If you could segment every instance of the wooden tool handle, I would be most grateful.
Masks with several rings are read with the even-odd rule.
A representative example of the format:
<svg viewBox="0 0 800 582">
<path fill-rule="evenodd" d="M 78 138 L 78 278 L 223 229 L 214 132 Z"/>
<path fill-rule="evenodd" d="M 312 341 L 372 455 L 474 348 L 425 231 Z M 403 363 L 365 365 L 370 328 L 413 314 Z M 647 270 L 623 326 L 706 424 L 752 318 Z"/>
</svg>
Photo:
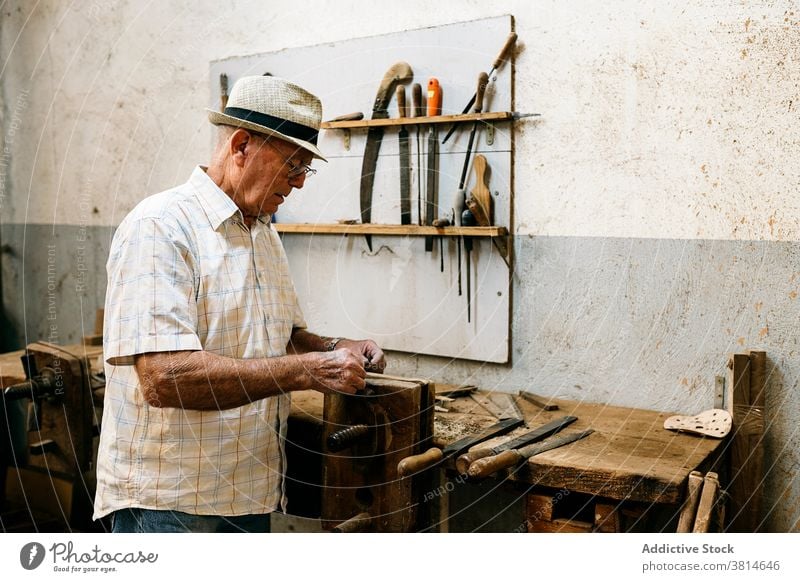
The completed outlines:
<svg viewBox="0 0 800 582">
<path fill-rule="evenodd" d="M 485 225 L 476 214 L 476 218 L 481 226 L 490 226 L 492 221 L 491 195 L 485 181 L 487 165 L 486 158 L 480 154 L 475 156 L 473 163 L 473 167 L 475 172 L 475 186 L 471 192 L 471 195 L 476 201 L 481 208 L 485 217 Z"/>
<path fill-rule="evenodd" d="M 514 45 L 518 37 L 515 32 L 511 32 L 507 38 L 505 43 L 498 54 L 493 64 L 492 69 L 496 69 L 500 67 L 500 66 L 507 57 L 510 50 Z"/>
<path fill-rule="evenodd" d="M 408 113 L 406 103 L 406 96 L 405 87 L 402 85 L 398 85 L 396 89 L 396 97 L 397 101 L 398 113 L 399 118 L 404 118 L 408 116 Z"/>
<path fill-rule="evenodd" d="M 441 115 L 442 101 L 442 91 L 438 79 L 434 78 L 431 78 L 428 83 L 427 100 L 427 116 L 431 117 Z"/>
<path fill-rule="evenodd" d="M 425 109 L 423 104 L 422 93 L 422 86 L 418 83 L 414 83 L 412 87 L 412 95 L 413 113 L 415 117 L 422 117 L 425 113 Z"/>
<path fill-rule="evenodd" d="M 514 466 L 521 462 L 524 458 L 515 450 L 507 450 L 497 455 L 485 457 L 476 461 L 470 465 L 467 474 L 470 478 L 479 479 L 485 478 L 503 469 Z"/>
<path fill-rule="evenodd" d="M 471 465 L 478 460 L 493 455 L 492 449 L 488 448 L 484 448 L 482 449 L 474 450 L 461 455 L 456 460 L 456 466 L 460 475 L 466 475 Z"/>
<path fill-rule="evenodd" d="M 353 533 L 362 532 L 368 528 L 372 520 L 372 516 L 367 512 L 362 512 L 339 524 L 332 529 L 332 533 Z"/>
<path fill-rule="evenodd" d="M 443 456 L 441 449 L 433 447 L 421 454 L 407 457 L 399 462 L 397 468 L 398 476 L 402 478 L 429 468 L 442 460 Z"/>
<path fill-rule="evenodd" d="M 479 226 L 490 226 L 488 217 L 484 213 L 483 209 L 472 195 L 471 195 L 466 198 L 466 205 L 470 214 L 473 218 L 472 224 L 465 224 L 462 214 L 462 226 L 475 226 L 476 224 Z"/>
<path fill-rule="evenodd" d="M 479 113 L 482 111 L 485 91 L 488 84 L 488 74 L 484 72 L 481 72 L 478 77 L 474 110 L 475 113 Z"/>
<path fill-rule="evenodd" d="M 336 117 L 328 121 L 334 122 L 343 121 L 353 121 L 360 120 L 364 118 L 363 112 L 354 112 L 352 113 L 344 114 Z"/>
</svg>

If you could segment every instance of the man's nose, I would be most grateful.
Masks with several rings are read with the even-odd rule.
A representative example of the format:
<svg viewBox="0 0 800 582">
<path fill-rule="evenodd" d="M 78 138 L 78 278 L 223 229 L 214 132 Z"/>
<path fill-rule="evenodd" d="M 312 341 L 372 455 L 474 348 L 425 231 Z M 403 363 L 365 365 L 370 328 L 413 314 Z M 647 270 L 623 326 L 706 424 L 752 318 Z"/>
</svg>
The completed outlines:
<svg viewBox="0 0 800 582">
<path fill-rule="evenodd" d="M 301 189 L 305 182 L 306 176 L 305 172 L 300 174 L 292 177 L 287 182 L 294 188 Z"/>
</svg>

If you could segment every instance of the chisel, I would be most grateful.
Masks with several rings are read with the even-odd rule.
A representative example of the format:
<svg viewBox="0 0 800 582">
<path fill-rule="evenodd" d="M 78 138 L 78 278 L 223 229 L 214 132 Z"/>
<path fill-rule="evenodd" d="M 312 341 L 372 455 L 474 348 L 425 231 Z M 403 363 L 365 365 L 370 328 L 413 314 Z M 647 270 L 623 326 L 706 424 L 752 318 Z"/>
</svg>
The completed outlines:
<svg viewBox="0 0 800 582">
<path fill-rule="evenodd" d="M 468 477 L 477 479 L 487 477 L 500 470 L 514 466 L 536 455 L 571 443 L 581 439 L 593 433 L 593 429 L 588 429 L 579 433 L 574 433 L 556 436 L 544 443 L 529 445 L 520 449 L 513 449 L 504 451 L 499 454 L 479 459 L 472 463 L 467 472 Z"/>
<path fill-rule="evenodd" d="M 477 434 L 464 437 L 446 446 L 442 449 L 433 447 L 421 454 L 410 456 L 400 461 L 397 467 L 398 477 L 404 477 L 432 467 L 453 456 L 459 455 L 475 445 L 494 437 L 503 435 L 523 424 L 523 419 L 512 418 L 500 421 L 488 427 Z"/>
<path fill-rule="evenodd" d="M 481 449 L 470 451 L 458 457 L 456 461 L 456 466 L 460 474 L 466 474 L 471 464 L 482 458 L 499 454 L 503 451 L 517 449 L 524 446 L 538 442 L 559 432 L 577 420 L 577 417 L 571 416 L 565 416 L 548 423 L 519 437 L 494 447 Z"/>
<path fill-rule="evenodd" d="M 417 225 L 423 225 L 422 200 L 422 166 L 421 159 L 422 155 L 421 146 L 421 128 L 417 124 L 416 131 L 417 174 L 418 195 L 417 202 Z M 420 83 L 414 83 L 412 87 L 412 97 L 413 113 L 414 117 L 421 117 L 425 114 L 422 96 L 422 89 Z"/>
<path fill-rule="evenodd" d="M 505 43 L 493 63 L 491 69 L 487 75 L 487 78 L 491 76 L 494 71 L 499 68 L 506 58 L 508 53 L 515 43 L 517 39 L 517 34 L 513 31 L 507 38 Z M 477 94 L 474 94 L 471 98 L 462 112 L 462 114 L 466 114 L 475 102 Z M 442 144 L 446 143 L 456 129 L 457 124 L 453 124 L 443 140 Z"/>
<path fill-rule="evenodd" d="M 428 142 L 428 151 L 426 201 L 425 224 L 431 226 L 437 215 L 437 170 L 436 166 L 437 158 L 438 141 L 436 124 L 431 124 L 429 129 Z M 428 83 L 427 102 L 427 115 L 431 117 L 440 115 L 441 111 L 442 97 L 441 88 L 436 78 L 431 78 Z M 425 252 L 431 252 L 433 248 L 433 237 L 427 236 L 425 240 Z"/>
</svg>

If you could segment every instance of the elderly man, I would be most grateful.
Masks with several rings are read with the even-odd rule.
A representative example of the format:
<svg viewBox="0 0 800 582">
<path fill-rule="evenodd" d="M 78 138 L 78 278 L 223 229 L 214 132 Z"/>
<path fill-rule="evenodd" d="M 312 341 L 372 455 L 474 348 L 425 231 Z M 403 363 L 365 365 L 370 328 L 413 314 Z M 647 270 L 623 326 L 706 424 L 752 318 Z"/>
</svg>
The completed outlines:
<svg viewBox="0 0 800 582">
<path fill-rule="evenodd" d="M 107 383 L 98 458 L 95 519 L 113 513 L 113 532 L 218 531 L 269 531 L 269 513 L 285 506 L 284 477 L 286 466 L 284 447 L 291 390 L 354 393 L 365 386 L 365 369 L 384 370 L 384 354 L 373 341 L 320 337 L 306 330 L 279 237 L 269 223 L 271 216 L 294 188 L 300 189 L 314 171 L 309 165 L 313 158 L 325 159 L 315 144 L 322 114 L 319 99 L 297 86 L 277 77 L 243 77 L 233 87 L 225 112 L 209 111 L 209 120 L 219 127 L 219 138 L 209 168 L 196 167 L 187 183 L 143 200 L 123 221 L 116 232 L 109 257 L 104 338 Z"/>
</svg>

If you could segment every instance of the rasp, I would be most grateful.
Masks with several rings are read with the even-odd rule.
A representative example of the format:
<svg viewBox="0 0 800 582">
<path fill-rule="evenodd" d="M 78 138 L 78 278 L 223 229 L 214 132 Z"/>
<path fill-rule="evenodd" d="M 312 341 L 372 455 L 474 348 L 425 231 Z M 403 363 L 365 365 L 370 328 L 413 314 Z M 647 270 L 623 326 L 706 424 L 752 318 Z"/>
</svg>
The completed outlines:
<svg viewBox="0 0 800 582">
<path fill-rule="evenodd" d="M 516 449 L 545 439 L 559 432 L 578 419 L 574 416 L 563 416 L 524 434 L 521 436 L 490 448 L 484 448 L 466 452 L 457 458 L 456 462 L 456 466 L 460 474 L 466 474 L 471 464 L 479 459 L 498 454 L 506 450 Z"/>
<path fill-rule="evenodd" d="M 361 220 L 363 224 L 369 224 L 371 220 L 372 196 L 377 162 L 384 131 L 384 127 L 370 127 L 368 131 L 362 167 L 360 187 L 360 202 Z M 412 68 L 405 62 L 397 62 L 390 67 L 385 74 L 378 89 L 372 111 L 372 119 L 388 119 L 388 105 L 396 85 L 409 82 L 413 76 Z M 372 251 L 371 235 L 367 234 L 365 238 L 370 252 Z"/>
<path fill-rule="evenodd" d="M 581 432 L 555 436 L 547 441 L 529 445 L 520 449 L 511 449 L 504 451 L 499 454 L 482 458 L 472 463 L 467 471 L 467 475 L 472 478 L 485 478 L 498 471 L 518 464 L 535 455 L 566 445 L 583 438 L 593 433 L 593 429 L 588 429 Z"/>
<path fill-rule="evenodd" d="M 411 225 L 411 196 L 410 173 L 411 159 L 409 139 L 409 133 L 406 126 L 402 125 L 398 135 L 399 145 L 400 185 L 400 217 L 402 225 Z M 398 110 L 398 117 L 403 118 L 408 117 L 408 111 L 406 105 L 406 101 L 405 86 L 398 85 L 396 91 L 396 95 Z"/>
<path fill-rule="evenodd" d="M 474 446 L 491 438 L 505 434 L 523 424 L 525 420 L 512 418 L 499 421 L 476 434 L 466 436 L 446 446 L 442 449 L 432 447 L 423 453 L 407 457 L 400 461 L 397 468 L 399 478 L 404 477 L 432 467 L 452 456 L 459 455 Z"/>
</svg>

